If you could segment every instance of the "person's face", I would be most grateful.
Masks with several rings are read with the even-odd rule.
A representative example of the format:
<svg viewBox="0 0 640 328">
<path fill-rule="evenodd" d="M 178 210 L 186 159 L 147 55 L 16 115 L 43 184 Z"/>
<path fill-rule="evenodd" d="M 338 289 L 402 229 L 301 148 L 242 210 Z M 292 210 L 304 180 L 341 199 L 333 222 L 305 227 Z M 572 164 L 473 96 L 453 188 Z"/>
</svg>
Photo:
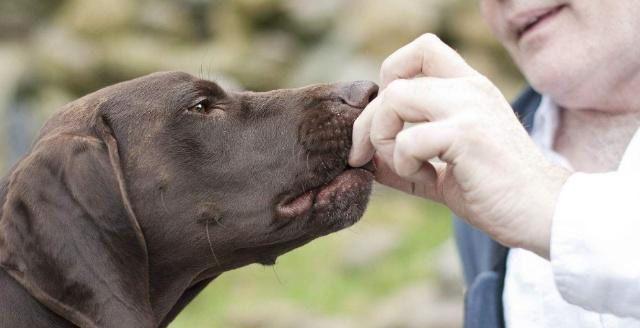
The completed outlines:
<svg viewBox="0 0 640 328">
<path fill-rule="evenodd" d="M 611 90 L 640 72 L 640 0 L 479 0 L 483 15 L 497 37 L 507 49 L 531 85 L 538 91 L 549 95 L 558 103 L 565 106 L 592 106 L 598 97 L 602 97 Z"/>
</svg>

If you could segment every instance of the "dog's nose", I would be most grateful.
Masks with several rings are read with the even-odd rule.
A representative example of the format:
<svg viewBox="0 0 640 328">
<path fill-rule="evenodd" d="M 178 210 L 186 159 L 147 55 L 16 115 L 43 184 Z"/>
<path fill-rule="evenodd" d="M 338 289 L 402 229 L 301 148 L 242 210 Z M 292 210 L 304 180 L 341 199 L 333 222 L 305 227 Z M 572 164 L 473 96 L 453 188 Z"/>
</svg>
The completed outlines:
<svg viewBox="0 0 640 328">
<path fill-rule="evenodd" d="M 354 81 L 356 82 L 342 84 L 338 89 L 338 96 L 342 101 L 350 106 L 361 109 L 364 109 L 377 95 L 379 87 L 374 83 L 370 81 Z"/>
</svg>

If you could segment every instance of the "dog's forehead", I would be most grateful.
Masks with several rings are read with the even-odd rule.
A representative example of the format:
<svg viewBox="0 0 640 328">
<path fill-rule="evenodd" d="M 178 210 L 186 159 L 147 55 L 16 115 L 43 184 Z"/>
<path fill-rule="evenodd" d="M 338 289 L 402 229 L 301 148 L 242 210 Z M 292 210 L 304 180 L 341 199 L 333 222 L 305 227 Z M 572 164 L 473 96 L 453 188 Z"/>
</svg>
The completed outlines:
<svg viewBox="0 0 640 328">
<path fill-rule="evenodd" d="M 120 83 L 104 89 L 104 96 L 116 95 L 120 97 L 131 95 L 134 96 L 155 96 L 173 91 L 180 91 L 185 88 L 192 87 L 199 79 L 187 73 L 181 72 L 175 72 L 162 72 L 154 73 L 134 79 Z"/>
<path fill-rule="evenodd" d="M 90 126 L 97 110 L 106 108 L 105 114 L 113 115 L 114 117 L 126 114 L 140 115 L 144 110 L 149 109 L 148 105 L 162 105 L 170 98 L 187 93 L 201 80 L 189 74 L 182 72 L 173 71 L 169 72 L 158 72 L 109 86 L 94 92 L 65 105 L 47 121 L 40 135 L 61 130 L 80 130 Z M 154 110 L 155 114 L 161 114 L 162 111 Z M 138 106 L 142 104 L 146 106 Z"/>
<path fill-rule="evenodd" d="M 148 104 L 176 104 L 182 102 L 191 102 L 195 96 L 208 95 L 213 95 L 217 96 L 227 94 L 227 92 L 215 82 L 199 78 L 184 72 L 173 71 L 155 73 L 114 85 L 112 89 L 106 88 L 101 95 L 106 98 L 115 98 L 119 99 L 123 102 L 134 104 L 138 104 L 142 101 Z"/>
</svg>

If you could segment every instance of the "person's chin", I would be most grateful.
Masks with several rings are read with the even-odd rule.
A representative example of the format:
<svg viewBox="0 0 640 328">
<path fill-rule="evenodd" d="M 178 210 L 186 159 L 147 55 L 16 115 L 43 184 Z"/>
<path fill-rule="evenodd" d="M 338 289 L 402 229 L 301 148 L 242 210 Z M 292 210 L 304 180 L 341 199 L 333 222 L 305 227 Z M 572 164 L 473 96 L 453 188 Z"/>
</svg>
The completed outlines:
<svg viewBox="0 0 640 328">
<path fill-rule="evenodd" d="M 534 34 L 530 35 L 513 46 L 510 51 L 517 64 L 531 86 L 540 93 L 551 96 L 559 101 L 568 97 L 578 89 L 589 76 L 585 74 L 592 63 L 587 53 L 584 39 L 580 37 L 581 33 L 569 26 L 561 33 L 549 29 L 549 25 Z"/>
<path fill-rule="evenodd" d="M 584 75 L 586 63 L 580 63 L 575 53 L 561 47 L 552 48 L 540 49 L 540 50 L 533 54 L 529 54 L 525 57 L 518 58 L 517 63 L 529 84 L 539 93 L 551 96 L 555 100 L 559 101 L 568 97 L 582 84 L 581 81 L 589 77 Z"/>
<path fill-rule="evenodd" d="M 590 96 L 584 94 L 585 89 L 589 89 L 589 85 L 585 85 L 589 77 L 583 77 L 579 68 L 574 69 L 570 68 L 573 65 L 563 65 L 559 62 L 553 65 L 533 67 L 529 70 L 524 72 L 525 76 L 531 87 L 539 93 L 550 97 L 554 103 L 563 107 L 570 108 L 589 106 L 589 100 Z"/>
<path fill-rule="evenodd" d="M 534 65 L 529 65 L 529 67 L 523 68 L 522 71 L 526 79 L 533 88 L 540 93 L 547 94 L 554 93 L 566 87 L 568 74 L 562 70 L 557 69 L 553 63 L 548 64 L 541 64 L 544 66 Z"/>
</svg>

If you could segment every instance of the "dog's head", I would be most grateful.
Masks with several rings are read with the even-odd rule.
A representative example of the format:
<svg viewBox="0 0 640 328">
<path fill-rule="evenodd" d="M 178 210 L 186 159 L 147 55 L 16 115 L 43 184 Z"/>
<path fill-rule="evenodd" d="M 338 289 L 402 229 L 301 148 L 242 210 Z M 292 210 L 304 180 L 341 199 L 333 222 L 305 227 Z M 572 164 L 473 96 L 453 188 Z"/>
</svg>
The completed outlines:
<svg viewBox="0 0 640 328">
<path fill-rule="evenodd" d="M 154 74 L 106 88 L 72 103 L 47 122 L 29 155 L 15 167 L 9 179 L 2 184 L 4 203 L 0 228 L 0 264 L 44 304 L 81 326 L 141 326 L 166 324 L 208 282 L 222 272 L 254 262 L 272 264 L 278 256 L 315 238 L 352 225 L 363 215 L 374 175 L 369 168 L 349 168 L 346 161 L 351 142 L 351 128 L 355 119 L 377 92 L 377 86 L 368 82 L 322 85 L 260 93 L 227 91 L 216 84 L 181 72 Z"/>
</svg>

